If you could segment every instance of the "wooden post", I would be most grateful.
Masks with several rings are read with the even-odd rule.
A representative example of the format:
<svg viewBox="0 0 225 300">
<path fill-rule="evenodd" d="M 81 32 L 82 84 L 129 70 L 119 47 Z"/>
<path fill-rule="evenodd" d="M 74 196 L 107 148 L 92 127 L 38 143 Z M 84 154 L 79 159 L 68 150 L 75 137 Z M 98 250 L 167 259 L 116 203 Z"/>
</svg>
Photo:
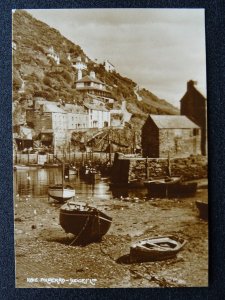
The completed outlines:
<svg viewBox="0 0 225 300">
<path fill-rule="evenodd" d="M 70 145 L 70 141 L 69 144 L 69 164 L 70 162 L 70 150 L 71 152 Z"/>
<path fill-rule="evenodd" d="M 148 180 L 149 179 L 149 175 L 148 162 L 148 157 L 146 157 L 146 179 Z"/>
</svg>

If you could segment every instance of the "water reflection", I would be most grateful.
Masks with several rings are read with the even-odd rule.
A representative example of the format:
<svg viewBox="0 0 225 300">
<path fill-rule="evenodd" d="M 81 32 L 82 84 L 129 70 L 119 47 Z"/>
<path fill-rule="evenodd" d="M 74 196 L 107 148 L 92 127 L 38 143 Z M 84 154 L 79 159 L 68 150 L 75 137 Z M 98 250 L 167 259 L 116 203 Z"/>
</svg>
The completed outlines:
<svg viewBox="0 0 225 300">
<path fill-rule="evenodd" d="M 48 186 L 62 182 L 61 170 L 53 168 L 55 169 L 50 169 L 24 170 L 20 170 L 14 171 L 14 192 L 17 196 L 18 193 L 21 196 L 46 197 L 48 192 Z M 88 197 L 96 197 L 107 200 L 113 196 L 109 190 L 107 181 L 101 179 L 91 183 L 88 183 L 80 179 L 79 176 L 70 176 L 66 181 L 75 188 L 76 192 L 76 196 L 81 198 Z"/>
<path fill-rule="evenodd" d="M 23 197 L 31 196 L 36 197 L 47 197 L 48 186 L 62 182 L 61 171 L 62 170 L 54 168 L 50 169 L 23 170 L 14 171 L 14 192 L 16 195 L 18 194 Z M 84 200 L 87 198 L 96 198 L 100 200 L 107 200 L 111 198 L 130 197 L 141 197 L 145 196 L 146 192 L 145 190 L 137 190 L 117 189 L 109 190 L 109 181 L 106 179 L 100 179 L 93 182 L 86 182 L 77 176 L 71 175 L 66 181 L 75 188 L 77 198 Z"/>
</svg>

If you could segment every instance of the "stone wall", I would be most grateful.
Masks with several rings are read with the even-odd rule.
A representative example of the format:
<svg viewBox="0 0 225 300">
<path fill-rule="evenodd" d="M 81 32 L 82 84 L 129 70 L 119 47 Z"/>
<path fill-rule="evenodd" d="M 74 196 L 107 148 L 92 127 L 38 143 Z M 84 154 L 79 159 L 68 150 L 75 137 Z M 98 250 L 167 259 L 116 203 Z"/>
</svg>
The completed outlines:
<svg viewBox="0 0 225 300">
<path fill-rule="evenodd" d="M 207 163 L 207 158 L 199 155 L 200 156 L 191 156 L 187 158 L 175 158 L 170 160 L 170 166 L 171 176 L 175 176 L 177 175 L 181 176 L 186 180 L 205 178 L 207 177 L 208 164 Z M 137 179 L 141 181 L 147 178 L 155 178 L 169 175 L 168 174 L 168 159 L 160 158 L 150 158 L 152 159 L 131 160 L 130 163 L 128 180 Z"/>
<path fill-rule="evenodd" d="M 201 140 L 200 129 L 198 129 L 198 135 L 194 135 L 194 130 L 197 130 L 195 129 L 190 128 L 186 129 L 160 129 L 159 132 L 159 157 L 167 157 L 168 155 L 168 151 L 169 149 L 170 157 L 187 157 L 191 155 L 200 155 L 201 153 Z"/>
<path fill-rule="evenodd" d="M 129 182 L 135 179 L 141 181 L 152 178 L 152 179 L 169 175 L 168 174 L 168 159 L 164 158 L 147 158 L 127 157 L 121 154 L 114 162 L 113 166 L 115 171 L 120 169 L 120 172 L 113 173 L 115 183 L 115 178 L 117 178 L 117 182 L 121 182 L 121 181 L 125 176 L 124 171 L 121 175 L 121 168 L 124 164 L 124 161 L 129 162 L 128 173 L 127 177 Z M 170 159 L 170 166 L 171 176 L 175 176 L 177 175 L 181 176 L 186 180 L 198 179 L 203 178 L 207 178 L 208 167 L 207 158 L 203 156 L 197 155 L 199 156 L 191 156 L 187 158 L 176 158 Z"/>
</svg>

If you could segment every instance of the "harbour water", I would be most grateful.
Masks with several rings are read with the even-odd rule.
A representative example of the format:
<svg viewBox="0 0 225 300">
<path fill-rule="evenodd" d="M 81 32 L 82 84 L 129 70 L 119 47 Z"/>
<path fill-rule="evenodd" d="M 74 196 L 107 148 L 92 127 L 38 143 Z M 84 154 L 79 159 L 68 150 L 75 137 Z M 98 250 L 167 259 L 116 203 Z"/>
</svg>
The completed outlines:
<svg viewBox="0 0 225 300">
<path fill-rule="evenodd" d="M 53 168 L 45 169 L 40 168 L 35 170 L 20 170 L 14 171 L 14 194 L 23 197 L 32 197 L 47 198 L 48 188 L 51 185 L 58 184 L 62 183 L 61 170 L 57 168 Z M 77 175 L 71 175 L 64 180 L 65 184 L 69 184 L 75 188 L 76 194 L 76 200 L 83 201 L 87 201 L 87 199 L 98 200 L 105 201 L 114 198 L 114 199 L 124 197 L 136 197 L 141 198 L 146 197 L 147 190 L 136 189 L 138 190 L 116 189 L 111 190 L 109 186 L 109 178 L 101 178 L 97 179 L 93 182 L 88 182 L 82 179 Z"/>
</svg>

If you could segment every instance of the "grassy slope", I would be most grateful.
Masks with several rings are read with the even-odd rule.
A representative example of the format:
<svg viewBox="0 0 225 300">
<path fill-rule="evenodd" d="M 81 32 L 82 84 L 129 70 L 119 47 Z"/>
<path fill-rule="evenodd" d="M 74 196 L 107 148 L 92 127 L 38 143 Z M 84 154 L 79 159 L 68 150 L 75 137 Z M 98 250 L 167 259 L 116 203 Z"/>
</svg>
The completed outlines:
<svg viewBox="0 0 225 300">
<path fill-rule="evenodd" d="M 67 54 L 70 53 L 75 57 L 80 56 L 84 59 L 86 55 L 79 45 L 76 45 L 61 35 L 60 32 L 42 22 L 37 20 L 25 11 L 17 10 L 13 16 L 13 38 L 17 43 L 17 49 L 14 53 L 13 58 L 13 98 L 16 102 L 14 116 L 14 123 L 20 117 L 17 115 L 26 110 L 20 108 L 24 106 L 24 99 L 39 96 L 51 100 L 63 99 L 67 102 L 72 102 L 82 103 L 82 96 L 76 91 L 74 83 L 77 77 L 76 71 L 72 68 L 71 64 L 67 58 Z M 127 108 L 133 115 L 131 122 L 133 126 L 136 130 L 140 130 L 143 123 L 149 113 L 158 114 L 177 114 L 178 110 L 164 100 L 160 99 L 149 91 L 143 89 L 138 92 L 144 101 L 138 101 L 133 89 L 137 84 L 133 81 L 115 72 L 111 73 L 105 71 L 104 67 L 100 64 L 96 64 L 89 59 L 88 67 L 84 75 L 93 70 L 96 72 L 96 76 L 112 88 L 112 93 L 119 105 L 124 98 L 127 102 Z M 55 51 L 60 55 L 61 61 L 58 67 L 53 59 L 47 57 L 47 52 L 50 46 L 53 46 Z M 22 94 L 18 92 L 22 82 L 22 79 L 25 80 L 25 93 Z"/>
</svg>

